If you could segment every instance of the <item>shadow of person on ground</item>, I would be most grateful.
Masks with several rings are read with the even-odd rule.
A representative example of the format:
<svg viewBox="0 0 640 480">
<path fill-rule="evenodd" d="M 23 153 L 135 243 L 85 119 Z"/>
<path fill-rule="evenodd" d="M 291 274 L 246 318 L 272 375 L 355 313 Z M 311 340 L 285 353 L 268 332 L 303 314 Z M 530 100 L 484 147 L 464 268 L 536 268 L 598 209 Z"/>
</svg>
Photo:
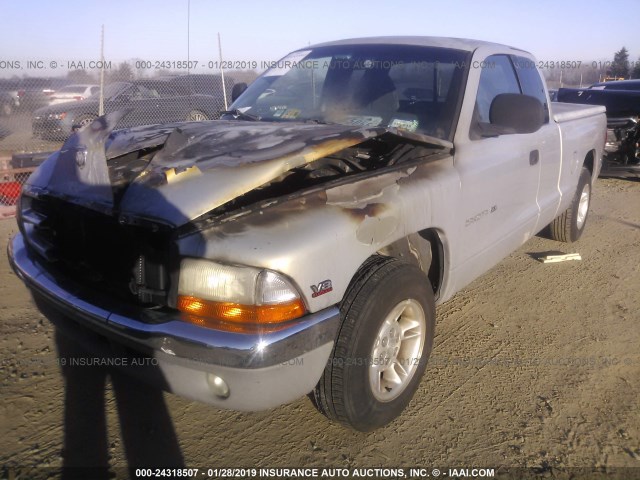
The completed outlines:
<svg viewBox="0 0 640 480">
<path fill-rule="evenodd" d="M 105 365 L 105 356 L 88 352 L 83 349 L 78 339 L 57 328 L 55 338 L 58 351 L 58 359 L 64 379 L 65 387 L 63 465 L 62 479 L 105 479 L 114 477 L 109 470 L 109 449 L 106 416 L 106 391 L 107 379 L 111 380 L 117 407 L 122 439 L 129 469 L 129 477 L 135 478 L 135 468 L 184 468 L 184 460 L 172 422 L 161 390 L 149 386 L 117 368 Z"/>
</svg>

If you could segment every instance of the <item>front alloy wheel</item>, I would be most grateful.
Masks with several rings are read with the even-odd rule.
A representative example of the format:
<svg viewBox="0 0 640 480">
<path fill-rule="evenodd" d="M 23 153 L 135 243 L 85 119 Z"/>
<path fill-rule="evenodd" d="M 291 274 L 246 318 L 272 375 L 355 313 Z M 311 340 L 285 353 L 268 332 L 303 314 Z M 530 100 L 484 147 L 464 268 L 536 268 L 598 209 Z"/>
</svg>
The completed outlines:
<svg viewBox="0 0 640 480">
<path fill-rule="evenodd" d="M 381 402 L 386 402 L 397 398 L 409 384 L 417 369 L 422 352 L 426 331 L 426 323 L 425 314 L 420 304 L 415 299 L 407 299 L 395 306 L 384 321 L 377 335 L 372 352 L 372 364 L 369 371 L 370 384 L 374 397 Z"/>
<path fill-rule="evenodd" d="M 388 424 L 401 414 L 408 404 L 418 387 L 432 347 L 435 323 L 435 305 L 433 292 L 427 276 L 418 267 L 393 258 L 376 255 L 366 261 L 351 282 L 340 308 L 342 321 L 332 354 L 321 378 L 311 396 L 315 406 L 329 418 L 360 431 L 370 431 Z"/>
</svg>

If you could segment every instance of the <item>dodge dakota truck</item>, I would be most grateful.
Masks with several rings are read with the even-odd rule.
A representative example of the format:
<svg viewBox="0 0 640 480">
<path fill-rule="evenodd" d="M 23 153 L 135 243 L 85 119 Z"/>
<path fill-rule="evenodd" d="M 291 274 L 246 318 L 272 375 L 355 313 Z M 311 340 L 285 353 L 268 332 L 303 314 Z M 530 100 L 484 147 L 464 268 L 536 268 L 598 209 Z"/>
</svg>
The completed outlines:
<svg viewBox="0 0 640 480">
<path fill-rule="evenodd" d="M 417 389 L 433 346 L 436 307 L 543 229 L 556 241 L 575 242 L 585 230 L 593 183 L 601 167 L 606 125 L 604 107 L 550 103 L 546 87 L 531 54 L 516 48 L 478 41 L 427 37 L 384 37 L 339 41 L 306 47 L 283 57 L 246 89 L 233 89 L 237 97 L 221 119 L 116 129 L 126 110 L 102 116 L 73 135 L 31 175 L 19 200 L 17 219 L 21 231 L 11 240 L 8 253 L 14 270 L 31 290 L 35 301 L 56 326 L 97 356 L 149 359 L 149 368 L 128 366 L 128 372 L 171 392 L 225 409 L 252 411 L 272 408 L 308 394 L 319 411 L 335 421 L 363 432 L 381 427 L 401 414 Z"/>
</svg>

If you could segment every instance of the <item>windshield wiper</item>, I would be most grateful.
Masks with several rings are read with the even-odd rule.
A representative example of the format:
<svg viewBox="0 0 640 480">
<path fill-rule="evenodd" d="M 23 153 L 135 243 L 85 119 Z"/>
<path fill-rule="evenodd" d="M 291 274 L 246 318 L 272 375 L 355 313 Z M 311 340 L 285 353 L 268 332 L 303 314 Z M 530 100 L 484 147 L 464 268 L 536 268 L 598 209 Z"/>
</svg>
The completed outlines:
<svg viewBox="0 0 640 480">
<path fill-rule="evenodd" d="M 238 109 L 233 109 L 235 110 L 224 110 L 219 113 L 222 115 L 232 115 L 234 118 L 244 120 L 257 121 L 261 119 L 261 117 L 259 116 L 248 114 L 243 112 Z"/>
</svg>

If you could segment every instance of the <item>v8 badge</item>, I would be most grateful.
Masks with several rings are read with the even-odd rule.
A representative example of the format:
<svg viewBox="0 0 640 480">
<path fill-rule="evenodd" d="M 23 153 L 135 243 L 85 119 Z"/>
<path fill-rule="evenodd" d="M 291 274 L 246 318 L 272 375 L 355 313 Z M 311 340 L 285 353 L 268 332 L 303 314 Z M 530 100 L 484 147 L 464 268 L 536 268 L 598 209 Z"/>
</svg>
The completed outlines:
<svg viewBox="0 0 640 480">
<path fill-rule="evenodd" d="M 312 285 L 310 288 L 312 289 L 312 299 L 332 291 L 333 289 L 331 280 L 328 279 L 321 282 L 316 285 Z"/>
</svg>

